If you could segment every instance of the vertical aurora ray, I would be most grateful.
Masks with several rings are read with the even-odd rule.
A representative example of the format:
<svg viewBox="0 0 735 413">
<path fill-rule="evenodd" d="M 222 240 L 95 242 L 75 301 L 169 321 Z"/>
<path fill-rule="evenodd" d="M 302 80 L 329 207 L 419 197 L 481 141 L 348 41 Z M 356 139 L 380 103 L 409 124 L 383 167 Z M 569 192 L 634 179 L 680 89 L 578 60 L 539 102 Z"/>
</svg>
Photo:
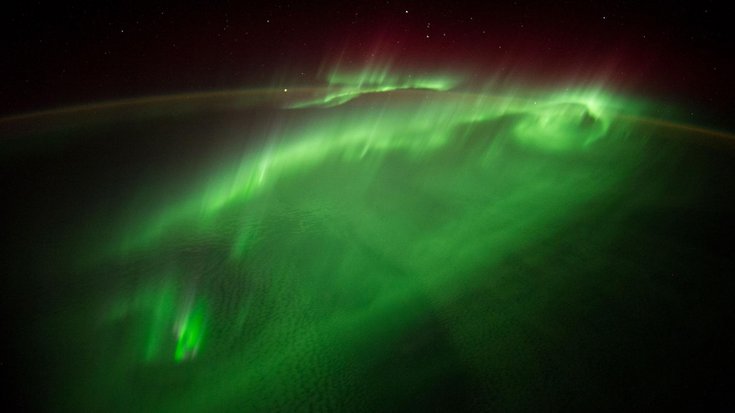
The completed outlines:
<svg viewBox="0 0 735 413">
<path fill-rule="evenodd" d="M 374 64 L 360 70 L 340 70 L 339 66 L 331 70 L 327 77 L 327 86 L 320 97 L 301 102 L 292 103 L 289 107 L 294 108 L 321 107 L 331 107 L 346 103 L 362 95 L 366 94 L 415 89 L 423 90 L 444 91 L 452 90 L 461 83 L 458 76 L 450 75 L 424 75 L 418 76 L 411 74 L 400 74 L 395 72 L 389 63 Z"/>
<path fill-rule="evenodd" d="M 206 323 L 204 305 L 200 300 L 190 308 L 185 308 L 176 324 L 176 346 L 174 358 L 179 362 L 195 358 L 200 349 L 205 331 Z"/>
</svg>

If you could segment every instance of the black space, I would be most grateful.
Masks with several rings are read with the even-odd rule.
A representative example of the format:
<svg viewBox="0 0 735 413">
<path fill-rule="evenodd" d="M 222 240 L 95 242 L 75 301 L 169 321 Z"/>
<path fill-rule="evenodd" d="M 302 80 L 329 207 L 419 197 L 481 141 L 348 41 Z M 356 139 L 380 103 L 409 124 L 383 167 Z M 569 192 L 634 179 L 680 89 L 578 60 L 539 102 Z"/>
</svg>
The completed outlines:
<svg viewBox="0 0 735 413">
<path fill-rule="evenodd" d="M 510 70 L 522 70 L 543 75 L 586 73 L 605 66 L 612 68 L 612 81 L 631 85 L 635 92 L 688 105 L 693 123 L 731 123 L 724 113 L 733 104 L 733 61 L 729 48 L 733 35 L 727 5 L 711 1 L 681 2 L 591 1 L 524 2 L 520 1 L 471 3 L 422 1 L 314 2 L 251 1 L 247 2 L 202 2 L 192 6 L 182 2 L 19 2 L 6 6 L 0 19 L 4 42 L 4 57 L 0 67 L 4 81 L 0 87 L 0 114 L 14 114 L 76 104 L 139 96 L 285 84 L 315 84 L 320 66 L 343 53 L 360 58 L 375 50 L 375 44 L 388 45 L 377 53 L 398 55 L 406 62 L 429 62 L 451 65 L 470 64 L 491 76 L 498 62 L 511 62 Z"/>
</svg>

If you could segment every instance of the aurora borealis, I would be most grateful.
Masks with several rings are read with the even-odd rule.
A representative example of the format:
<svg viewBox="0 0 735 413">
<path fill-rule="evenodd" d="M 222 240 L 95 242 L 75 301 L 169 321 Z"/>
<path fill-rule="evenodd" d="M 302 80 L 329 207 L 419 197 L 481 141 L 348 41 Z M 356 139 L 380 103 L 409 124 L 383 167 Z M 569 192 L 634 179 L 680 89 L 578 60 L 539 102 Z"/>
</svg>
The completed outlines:
<svg viewBox="0 0 735 413">
<path fill-rule="evenodd" d="M 226 10 L 224 37 L 232 35 L 237 9 L 258 25 L 240 26 L 238 36 L 264 36 L 279 46 L 292 39 L 315 45 L 323 32 L 360 34 L 335 24 L 287 35 L 287 27 L 308 28 L 329 16 L 348 16 L 353 25 L 389 22 L 376 35 L 307 60 L 292 48 L 281 51 L 288 65 L 260 46 L 242 46 L 251 60 L 265 55 L 263 65 L 240 60 L 251 82 L 241 87 L 207 82 L 231 69 L 196 76 L 202 87 L 165 90 L 126 80 L 111 69 L 105 73 L 135 91 L 54 105 L 49 97 L 29 110 L 13 110 L 0 117 L 2 196 L 11 209 L 5 216 L 3 312 L 9 323 L 0 365 L 12 383 L 8 390 L 13 407 L 29 411 L 274 412 L 325 411 L 534 411 L 727 410 L 733 407 L 729 394 L 735 338 L 729 326 L 735 316 L 732 245 L 735 222 L 735 149 L 726 106 L 701 107 L 684 87 L 659 94 L 644 74 L 634 77 L 641 54 L 614 49 L 614 59 L 593 54 L 595 41 L 568 43 L 574 31 L 598 30 L 619 20 L 622 40 L 638 24 L 634 12 L 608 11 L 593 25 L 537 5 L 534 13 L 503 6 L 496 10 L 387 3 L 381 7 L 305 12 L 292 3 L 238 8 L 215 6 L 186 21 L 206 38 L 209 22 Z M 519 31 L 545 13 L 568 25 L 495 45 L 511 32 L 497 15 L 523 19 Z M 182 6 L 133 16 L 141 28 L 149 21 L 195 16 Z M 575 51 L 553 58 L 533 46 L 542 34 Z M 195 62 L 172 66 L 172 73 L 193 73 Z M 145 40 L 152 44 L 178 31 L 168 28 Z M 197 51 L 210 60 L 218 52 L 200 47 Z M 128 35 L 132 29 L 120 26 L 114 35 Z M 661 79 L 691 72 L 670 70 Z M 150 78 L 166 85 L 169 74 Z M 30 95 L 47 93 L 31 86 Z"/>
<path fill-rule="evenodd" d="M 153 192 L 136 190 L 87 231 L 72 230 L 68 255 L 56 263 L 83 284 L 81 300 L 68 303 L 41 326 L 55 325 L 63 334 L 75 337 L 60 363 L 76 362 L 51 400 L 73 409 L 110 409 L 119 404 L 138 410 L 297 410 L 301 409 L 368 410 L 416 403 L 415 397 L 442 404 L 464 396 L 476 404 L 506 408 L 518 407 L 518 388 L 488 387 L 497 377 L 525 381 L 551 367 L 533 359 L 542 356 L 554 364 L 569 356 L 567 331 L 580 320 L 569 316 L 567 306 L 586 306 L 592 315 L 604 310 L 605 293 L 621 274 L 606 267 L 612 258 L 605 244 L 618 242 L 627 219 L 652 201 L 628 193 L 642 166 L 655 160 L 677 129 L 643 121 L 647 104 L 590 87 L 576 92 L 519 91 L 507 97 L 484 92 L 447 91 L 385 86 L 383 92 L 358 84 L 344 103 L 303 107 L 291 103 L 333 92 L 329 89 L 291 92 L 246 139 L 248 148 L 235 157 L 221 154 L 197 169 L 200 180 L 159 179 Z M 446 375 L 465 384 L 431 401 L 432 385 L 449 386 Z M 240 97 L 230 101 L 252 122 L 249 106 Z M 645 191 L 653 200 L 666 186 L 654 180 Z M 84 348 L 96 348 L 94 361 L 81 359 Z M 215 139 L 207 128 L 196 133 L 197 139 Z M 106 280 L 92 297 L 85 294 L 105 276 Z M 591 290 L 604 296 L 582 305 Z M 584 366 L 579 366 L 562 374 L 583 374 Z M 692 202 L 692 195 L 682 193 L 680 203 Z M 682 154 L 668 147 L 666 158 Z M 91 135 L 104 133 L 92 124 Z M 192 96 L 182 104 L 197 106 Z M 262 96 L 283 96 L 278 90 Z M 510 371 L 505 363 L 519 363 Z"/>
</svg>

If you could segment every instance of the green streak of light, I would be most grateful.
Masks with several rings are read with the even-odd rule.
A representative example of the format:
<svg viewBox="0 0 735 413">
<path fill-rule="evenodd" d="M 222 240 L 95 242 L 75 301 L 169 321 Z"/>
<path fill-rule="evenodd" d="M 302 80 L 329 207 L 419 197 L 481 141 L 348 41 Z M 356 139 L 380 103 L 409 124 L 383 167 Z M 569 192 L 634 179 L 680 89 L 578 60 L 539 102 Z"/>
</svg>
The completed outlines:
<svg viewBox="0 0 735 413">
<path fill-rule="evenodd" d="M 330 107 L 345 103 L 365 94 L 386 92 L 410 89 L 417 89 L 439 91 L 448 91 L 459 85 L 459 78 L 451 75 L 425 75 L 399 74 L 392 71 L 389 65 L 374 67 L 369 67 L 359 71 L 349 71 L 333 70 L 328 77 L 328 85 L 323 96 L 303 102 L 294 103 L 291 108 L 320 107 Z"/>
<path fill-rule="evenodd" d="M 182 319 L 177 327 L 177 340 L 175 352 L 175 360 L 179 362 L 196 357 L 201 345 L 203 339 L 205 327 L 205 317 L 204 304 L 199 301 L 193 308 L 189 309 L 182 315 Z"/>
</svg>

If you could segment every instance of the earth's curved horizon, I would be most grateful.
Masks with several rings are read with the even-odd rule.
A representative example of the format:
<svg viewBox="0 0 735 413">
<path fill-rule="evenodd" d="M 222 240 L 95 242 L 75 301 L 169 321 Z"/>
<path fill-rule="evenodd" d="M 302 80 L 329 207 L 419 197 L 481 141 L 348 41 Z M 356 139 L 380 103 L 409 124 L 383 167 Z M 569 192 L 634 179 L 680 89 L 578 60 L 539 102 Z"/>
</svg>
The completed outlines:
<svg viewBox="0 0 735 413">
<path fill-rule="evenodd" d="M 242 88 L 142 96 L 72 104 L 17 113 L 4 114 L 0 116 L 0 129 L 5 135 L 35 133 L 30 126 L 20 133 L 16 130 L 5 130 L 1 128 L 23 128 L 21 124 L 25 122 L 45 122 L 65 117 L 78 115 L 95 116 L 108 111 L 119 117 L 121 113 L 113 113 L 131 109 L 142 110 L 161 105 L 175 110 L 181 106 L 194 104 L 202 107 L 214 103 L 217 108 L 222 109 L 229 107 L 234 110 L 245 107 L 268 102 L 269 106 L 287 107 L 289 102 L 308 101 L 327 94 L 334 89 L 327 86 L 304 87 L 300 86 L 293 88 Z M 635 117 L 633 120 L 670 128 L 682 128 L 691 132 L 715 136 L 727 139 L 735 139 L 735 134 L 715 125 L 703 126 L 688 122 L 680 122 L 670 116 L 666 117 L 647 116 L 649 117 Z M 483 94 L 498 99 L 508 98 L 517 100 L 534 98 L 530 97 L 526 98 L 498 93 L 469 92 L 463 90 L 442 92 L 468 95 Z M 408 88 L 397 90 L 403 93 L 436 93 L 430 89 Z M 235 101 L 246 97 L 259 99 L 245 103 Z M 537 88 L 536 93 L 549 93 L 549 89 Z M 359 95 L 385 93 L 386 92 L 360 92 Z M 153 112 L 157 116 L 164 116 L 158 112 Z"/>
</svg>

